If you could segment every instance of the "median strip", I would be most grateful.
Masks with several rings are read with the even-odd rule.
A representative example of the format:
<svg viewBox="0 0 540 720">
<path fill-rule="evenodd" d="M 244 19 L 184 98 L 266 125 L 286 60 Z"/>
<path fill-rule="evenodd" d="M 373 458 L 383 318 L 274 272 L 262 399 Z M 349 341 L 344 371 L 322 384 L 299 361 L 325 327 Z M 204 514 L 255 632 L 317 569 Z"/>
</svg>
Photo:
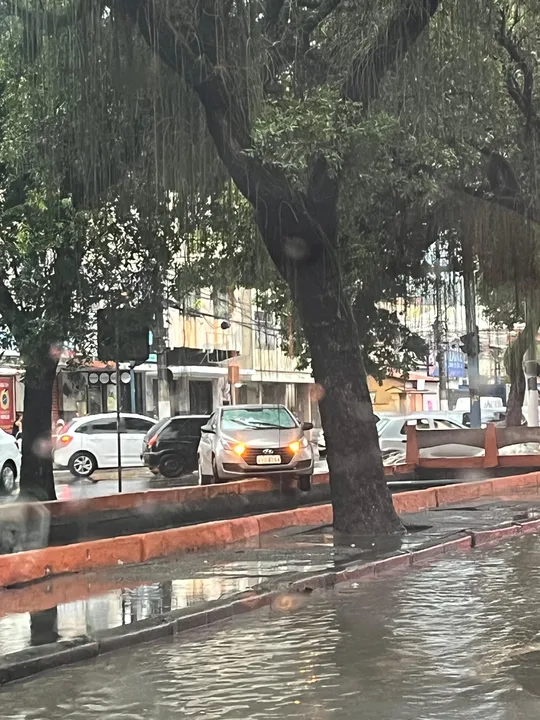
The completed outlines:
<svg viewBox="0 0 540 720">
<path fill-rule="evenodd" d="M 91 541 L 0 556 L 0 587 L 9 587 L 53 576 L 84 571 L 122 564 L 135 564 L 181 552 L 190 552 L 217 546 L 223 546 L 286 527 L 328 525 L 332 524 L 332 508 L 330 504 L 325 504 L 263 514 L 204 523 L 140 534 Z M 540 473 L 531 474 L 410 492 L 393 495 L 397 513 L 412 513 L 482 497 L 513 493 L 537 487 Z"/>
</svg>

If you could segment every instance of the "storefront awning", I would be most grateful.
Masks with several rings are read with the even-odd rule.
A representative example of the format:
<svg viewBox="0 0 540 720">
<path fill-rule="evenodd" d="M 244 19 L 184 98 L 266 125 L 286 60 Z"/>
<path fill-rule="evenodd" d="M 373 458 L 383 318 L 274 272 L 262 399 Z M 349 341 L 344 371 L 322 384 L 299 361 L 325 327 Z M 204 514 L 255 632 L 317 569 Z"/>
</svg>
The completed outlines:
<svg viewBox="0 0 540 720">
<path fill-rule="evenodd" d="M 201 365 L 189 366 L 169 366 L 168 369 L 174 380 L 183 377 L 187 377 L 195 379 L 205 379 L 210 380 L 228 376 L 228 368 L 222 367 Z M 248 381 L 252 380 L 256 370 L 250 369 L 244 369 L 240 368 L 239 372 L 241 380 Z M 157 370 L 154 365 L 152 370 L 146 373 L 150 377 L 157 377 Z"/>
</svg>

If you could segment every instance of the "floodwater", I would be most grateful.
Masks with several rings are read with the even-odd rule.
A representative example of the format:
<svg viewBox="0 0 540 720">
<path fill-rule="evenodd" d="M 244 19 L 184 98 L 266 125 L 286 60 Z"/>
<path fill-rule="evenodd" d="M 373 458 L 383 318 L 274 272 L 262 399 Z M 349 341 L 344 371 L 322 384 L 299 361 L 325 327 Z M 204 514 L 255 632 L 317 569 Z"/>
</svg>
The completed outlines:
<svg viewBox="0 0 540 720">
<path fill-rule="evenodd" d="M 336 591 L 282 599 L 275 607 L 252 613 L 215 627 L 109 655 L 90 662 L 45 673 L 30 680 L 4 688 L 0 696 L 3 720 L 174 720 L 178 718 L 245 720 L 299 719 L 330 720 L 517 720 L 540 717 L 540 538 L 527 536 L 486 550 L 450 555 L 428 567 L 411 569 L 370 581 L 339 585 Z"/>
</svg>

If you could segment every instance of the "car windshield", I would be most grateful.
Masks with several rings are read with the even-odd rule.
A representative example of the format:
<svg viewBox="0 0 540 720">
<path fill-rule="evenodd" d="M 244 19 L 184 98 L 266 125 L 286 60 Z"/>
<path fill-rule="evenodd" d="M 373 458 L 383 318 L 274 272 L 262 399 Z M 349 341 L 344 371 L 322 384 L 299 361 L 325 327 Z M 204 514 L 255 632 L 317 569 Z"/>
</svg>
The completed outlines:
<svg viewBox="0 0 540 720">
<path fill-rule="evenodd" d="M 291 429 L 297 427 L 296 421 L 287 409 L 282 407 L 261 407 L 259 408 L 234 408 L 223 410 L 222 417 L 222 428 L 225 430 L 238 430 L 242 428 L 259 429 L 269 429 L 273 428 L 282 429 Z"/>
</svg>

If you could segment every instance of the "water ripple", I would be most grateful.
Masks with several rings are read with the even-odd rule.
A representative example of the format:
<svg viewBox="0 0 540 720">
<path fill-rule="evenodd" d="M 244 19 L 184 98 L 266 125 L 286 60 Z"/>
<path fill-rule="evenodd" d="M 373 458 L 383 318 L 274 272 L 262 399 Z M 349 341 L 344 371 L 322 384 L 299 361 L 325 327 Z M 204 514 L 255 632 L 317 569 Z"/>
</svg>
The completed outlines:
<svg viewBox="0 0 540 720">
<path fill-rule="evenodd" d="M 306 602 L 280 604 L 203 631 L 109 655 L 91 662 L 58 670 L 4 689 L 0 701 L 4 720 L 174 720 L 182 718 L 209 720 L 357 720 L 522 720 L 540 717 L 540 539 L 527 537 L 483 551 L 448 556 L 434 565 L 374 581 L 339 587 L 338 592 L 311 596 Z"/>
</svg>

